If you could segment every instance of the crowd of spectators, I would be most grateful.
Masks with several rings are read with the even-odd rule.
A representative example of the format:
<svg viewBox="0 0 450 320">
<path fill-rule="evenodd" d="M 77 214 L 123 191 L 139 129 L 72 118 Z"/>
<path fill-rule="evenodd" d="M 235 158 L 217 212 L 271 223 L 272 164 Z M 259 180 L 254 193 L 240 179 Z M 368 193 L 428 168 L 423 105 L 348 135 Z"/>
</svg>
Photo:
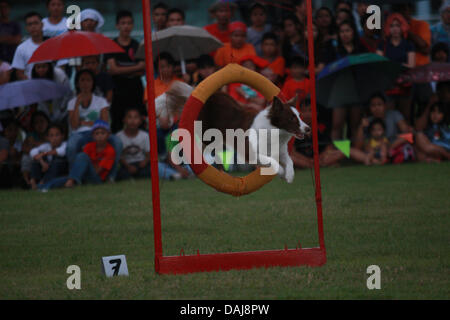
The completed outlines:
<svg viewBox="0 0 450 320">
<path fill-rule="evenodd" d="M 114 40 L 125 52 L 31 64 L 27 63 L 36 49 L 46 40 L 67 31 L 64 0 L 46 0 L 47 17 L 33 11 L 24 17 L 26 35 L 18 23 L 10 20 L 10 10 L 14 10 L 14 1 L 0 0 L 0 85 L 27 79 L 48 79 L 72 89 L 73 95 L 10 110 L 0 110 L 0 186 L 4 188 L 18 187 L 46 190 L 55 187 L 68 187 L 87 182 L 95 183 L 141 177 L 150 177 L 150 145 L 147 131 L 146 94 L 142 79 L 145 74 L 145 61 L 135 57 L 140 43 L 131 37 L 134 26 L 134 15 L 128 10 L 118 11 L 115 22 L 119 35 Z M 215 21 L 203 28 L 225 44 L 218 50 L 187 61 L 185 72 L 169 53 L 161 52 L 155 60 L 155 98 L 166 92 L 175 81 L 182 81 L 194 87 L 204 79 L 231 61 L 262 74 L 280 87 L 286 100 L 298 96 L 298 107 L 304 122 L 311 123 L 309 64 L 306 0 L 283 1 L 283 7 L 274 2 L 256 2 L 241 12 L 248 12 L 247 23 L 233 19 L 240 6 L 230 1 L 216 1 L 207 10 Z M 321 166 L 337 166 L 346 157 L 332 142 L 339 140 L 351 140 L 350 159 L 368 165 L 417 161 L 438 162 L 450 159 L 449 105 L 450 101 L 450 81 L 421 84 L 402 83 L 385 92 L 376 93 L 368 100 L 355 105 L 318 106 L 318 126 L 320 161 Z M 412 4 L 396 4 L 383 14 L 383 25 L 381 30 L 368 28 L 367 3 L 338 0 L 333 8 L 323 7 L 314 9 L 313 31 L 315 71 L 318 75 L 327 65 L 347 56 L 368 53 L 381 55 L 409 69 L 435 62 L 449 63 L 450 29 L 450 1 L 444 0 L 440 10 L 440 21 L 434 25 L 412 18 Z M 192 177 L 188 167 L 175 165 L 169 157 L 170 141 L 167 137 L 177 126 L 180 114 L 171 114 L 166 118 L 157 118 L 159 174 L 161 178 L 174 180 Z M 242 84 L 232 84 L 221 88 L 244 108 L 261 111 L 268 103 L 259 92 Z M 186 23 L 185 12 L 160 2 L 152 8 L 153 32 Z M 296 168 L 309 168 L 313 166 L 312 138 L 296 141 L 290 152 Z M 96 9 L 84 9 L 81 13 L 81 27 L 83 31 L 100 32 L 105 19 Z M 269 13 L 273 5 L 283 9 L 283 15 L 275 20 Z"/>
</svg>

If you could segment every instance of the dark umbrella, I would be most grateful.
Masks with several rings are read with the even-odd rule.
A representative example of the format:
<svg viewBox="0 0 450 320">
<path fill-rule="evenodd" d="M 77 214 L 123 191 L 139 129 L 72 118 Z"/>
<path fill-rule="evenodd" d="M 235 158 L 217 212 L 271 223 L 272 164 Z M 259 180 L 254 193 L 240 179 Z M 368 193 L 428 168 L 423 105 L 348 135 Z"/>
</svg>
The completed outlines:
<svg viewBox="0 0 450 320">
<path fill-rule="evenodd" d="M 442 63 L 432 62 L 432 63 L 414 68 L 407 71 L 399 77 L 398 83 L 403 83 L 408 82 L 417 83 L 424 83 L 435 82 L 450 81 L 450 63 Z"/>
<path fill-rule="evenodd" d="M 371 53 L 366 54 L 352 55 L 346 57 L 326 66 L 317 78 L 317 98 L 320 103 L 325 106 L 331 108 L 366 102 L 374 93 L 386 90 L 392 87 L 401 71 L 405 68 L 400 65 L 382 56 Z"/>
<path fill-rule="evenodd" d="M 68 31 L 56 37 L 51 38 L 45 41 L 37 48 L 28 62 L 29 63 L 57 60 L 69 58 L 94 55 L 98 55 L 106 53 L 121 52 L 125 52 L 116 42 L 101 34 L 92 32 L 80 31 Z"/>
<path fill-rule="evenodd" d="M 34 79 L 30 80 L 17 81 L 5 84 L 0 86 L 0 110 L 10 109 L 17 107 L 24 106 L 40 102 L 59 98 L 71 93 L 71 89 L 66 86 L 58 84 L 53 81 L 44 79 Z"/>
</svg>

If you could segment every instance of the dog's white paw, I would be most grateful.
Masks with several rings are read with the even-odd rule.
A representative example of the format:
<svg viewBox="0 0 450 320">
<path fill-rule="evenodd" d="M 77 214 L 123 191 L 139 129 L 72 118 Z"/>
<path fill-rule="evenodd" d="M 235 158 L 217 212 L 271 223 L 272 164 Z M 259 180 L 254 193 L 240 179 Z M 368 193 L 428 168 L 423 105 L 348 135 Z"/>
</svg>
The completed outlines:
<svg viewBox="0 0 450 320">
<path fill-rule="evenodd" d="M 287 183 L 292 183 L 294 181 L 295 173 L 293 169 L 289 169 L 291 170 L 286 170 L 286 172 L 285 177 L 284 177 Z"/>
</svg>

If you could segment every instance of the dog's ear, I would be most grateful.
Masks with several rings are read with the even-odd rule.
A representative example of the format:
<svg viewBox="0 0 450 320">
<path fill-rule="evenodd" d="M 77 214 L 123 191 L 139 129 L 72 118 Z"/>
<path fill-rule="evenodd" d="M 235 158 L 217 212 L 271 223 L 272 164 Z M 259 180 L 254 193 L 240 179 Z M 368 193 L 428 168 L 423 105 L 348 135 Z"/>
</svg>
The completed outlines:
<svg viewBox="0 0 450 320">
<path fill-rule="evenodd" d="M 282 101 L 276 96 L 275 96 L 272 103 L 272 111 L 276 114 L 282 111 L 284 107 L 284 105 Z"/>
<path fill-rule="evenodd" d="M 298 98 L 298 94 L 297 94 L 286 103 L 290 106 L 296 107 Z"/>
</svg>

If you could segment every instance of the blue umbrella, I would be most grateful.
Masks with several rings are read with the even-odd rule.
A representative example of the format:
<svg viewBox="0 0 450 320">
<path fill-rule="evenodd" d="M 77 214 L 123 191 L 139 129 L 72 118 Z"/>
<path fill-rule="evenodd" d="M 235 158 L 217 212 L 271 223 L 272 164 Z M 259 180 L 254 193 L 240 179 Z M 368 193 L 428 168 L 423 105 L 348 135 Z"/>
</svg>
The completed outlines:
<svg viewBox="0 0 450 320">
<path fill-rule="evenodd" d="M 50 80 L 42 79 L 35 79 L 31 80 L 27 80 L 11 82 L 0 86 L 0 110 L 4 110 L 50 100 L 59 98 L 71 93 L 71 91 L 69 87 L 62 85 Z"/>
<path fill-rule="evenodd" d="M 370 53 L 354 55 L 348 56 L 326 66 L 317 77 L 317 98 L 320 104 L 330 108 L 334 108 L 357 103 L 365 103 L 374 93 L 386 90 L 394 86 L 397 78 L 400 73 L 404 68 L 398 63 L 391 61 L 385 57 Z"/>
</svg>

